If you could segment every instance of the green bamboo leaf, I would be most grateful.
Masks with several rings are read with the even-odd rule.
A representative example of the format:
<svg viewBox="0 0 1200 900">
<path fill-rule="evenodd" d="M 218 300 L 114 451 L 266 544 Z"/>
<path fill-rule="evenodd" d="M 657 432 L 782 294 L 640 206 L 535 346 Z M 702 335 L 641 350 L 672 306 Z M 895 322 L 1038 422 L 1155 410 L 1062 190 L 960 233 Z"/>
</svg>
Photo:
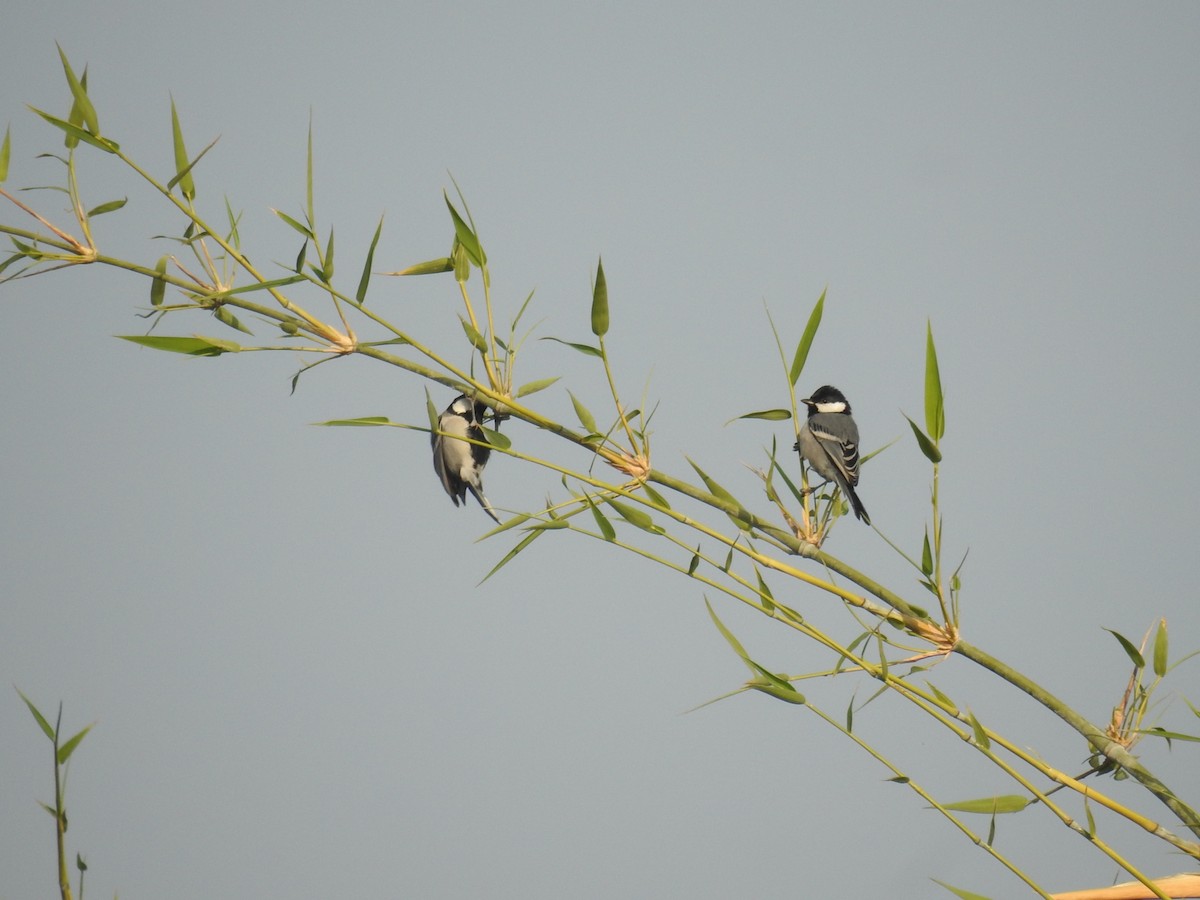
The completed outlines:
<svg viewBox="0 0 1200 900">
<path fill-rule="evenodd" d="M 427 387 L 425 391 L 427 413 L 431 432 L 435 432 L 438 430 L 440 415 L 431 398 Z"/>
<path fill-rule="evenodd" d="M 106 202 L 93 208 L 86 213 L 86 217 L 90 218 L 121 209 L 127 202 L 127 198 L 121 198 L 123 199 Z"/>
<path fill-rule="evenodd" d="M 570 347 L 586 355 L 597 357 L 601 357 L 602 355 L 599 349 L 590 345 L 570 342 L 553 337 L 543 337 L 538 340 L 550 340 Z"/>
<path fill-rule="evenodd" d="M 223 297 L 244 294 L 286 286 L 307 280 L 303 275 L 296 274 L 266 281 L 255 281 L 223 291 L 214 296 Z"/>
<path fill-rule="evenodd" d="M 931 323 L 927 322 L 927 341 L 925 387 L 925 401 L 926 431 L 935 444 L 939 443 L 944 434 L 944 401 L 935 346 L 931 327 Z"/>
<path fill-rule="evenodd" d="M 11 153 L 11 145 L 10 126 L 6 126 L 5 136 L 3 141 L 0 145 L 0 184 L 7 180 L 9 166 Z"/>
<path fill-rule="evenodd" d="M 369 248 L 356 294 L 356 299 L 360 306 L 364 304 L 368 290 L 375 251 L 380 238 L 384 219 L 381 216 Z"/>
<path fill-rule="evenodd" d="M 942 454 L 935 444 L 919 427 L 911 418 L 905 416 L 909 423 L 920 448 L 922 452 L 932 463 L 937 464 L 941 462 L 942 458 Z"/>
<path fill-rule="evenodd" d="M 941 703 L 952 713 L 957 714 L 958 710 L 957 705 L 944 693 L 931 683 L 927 682 L 927 685 Z"/>
<path fill-rule="evenodd" d="M 325 251 L 324 263 L 320 275 L 321 280 L 327 285 L 331 283 L 334 272 L 334 228 L 331 226 L 328 240 Z"/>
<path fill-rule="evenodd" d="M 648 498 L 657 506 L 662 509 L 667 510 L 671 509 L 670 505 L 664 497 L 658 492 L 647 482 L 643 482 L 641 488 Z"/>
<path fill-rule="evenodd" d="M 303 272 L 306 255 L 309 244 L 308 240 L 305 239 L 299 252 L 295 263 L 294 270 L 297 274 L 301 274 Z"/>
<path fill-rule="evenodd" d="M 486 256 L 476 234 L 466 222 L 461 217 L 449 199 L 448 194 L 444 190 L 444 199 L 452 217 L 455 230 L 456 238 L 474 265 L 482 269 L 486 262 Z"/>
<path fill-rule="evenodd" d="M 486 442 L 496 449 L 503 451 L 511 448 L 511 440 L 505 435 L 498 431 L 481 427 Z"/>
<path fill-rule="evenodd" d="M 227 341 L 199 336 L 187 337 L 179 337 L 144 335 L 117 335 L 122 339 L 153 349 L 196 356 L 217 356 L 226 352 L 238 352 L 243 349 L 240 345 Z"/>
<path fill-rule="evenodd" d="M 313 424 L 319 426 L 384 426 L 392 424 L 389 418 L 385 416 L 368 416 L 349 419 L 337 419 L 314 423 Z"/>
<path fill-rule="evenodd" d="M 989 815 L 998 814 L 1011 814 L 1021 812 L 1028 806 L 1030 801 L 1025 797 L 1018 795 L 1001 795 L 942 804 L 946 809 L 954 811 Z"/>
<path fill-rule="evenodd" d="M 82 857 L 81 854 L 77 853 L 77 859 L 76 863 L 77 867 L 80 872 L 86 872 L 88 867 L 85 861 Z"/>
<path fill-rule="evenodd" d="M 791 411 L 784 409 L 771 409 L 753 412 L 734 417 L 725 423 L 727 425 L 735 421 L 743 419 L 758 419 L 772 421 L 779 421 L 791 419 Z"/>
<path fill-rule="evenodd" d="M 71 738 L 58 749 L 57 760 L 60 766 L 65 763 L 92 727 L 90 724 Z"/>
<path fill-rule="evenodd" d="M 307 220 L 310 228 L 315 228 L 315 212 L 313 182 L 314 161 L 313 146 L 313 123 L 312 112 L 310 107 L 310 120 L 307 135 L 306 170 L 306 208 Z"/>
<path fill-rule="evenodd" d="M 454 262 L 450 257 L 446 257 L 412 265 L 402 270 L 385 273 L 392 276 L 406 276 L 432 274 L 454 271 Z"/>
<path fill-rule="evenodd" d="M 56 740 L 55 729 L 51 727 L 48 722 L 28 697 L 26 697 L 18 688 L 17 692 L 26 705 L 47 738 L 53 742 Z"/>
<path fill-rule="evenodd" d="M 272 208 L 272 212 L 276 214 L 279 218 L 307 239 L 315 241 L 315 236 L 309 227 L 307 227 L 280 210 Z"/>
<path fill-rule="evenodd" d="M 545 389 L 560 380 L 561 376 L 557 376 L 549 378 L 542 379 L 527 383 L 518 388 L 514 396 L 517 398 L 527 396 Z"/>
<path fill-rule="evenodd" d="M 752 661 L 742 645 L 738 640 L 721 621 L 717 616 L 709 600 L 705 596 L 705 603 L 711 618 L 720 633 L 744 662 L 754 671 L 754 667 Z"/>
<path fill-rule="evenodd" d="M 1168 670 L 1168 637 L 1165 619 L 1160 619 L 1154 642 L 1153 657 L 1153 666 L 1155 674 L 1160 678 L 1165 676 Z"/>
<path fill-rule="evenodd" d="M 974 735 L 974 739 L 977 745 L 984 749 L 990 748 L 990 741 L 984 728 L 974 715 L 973 713 L 968 710 L 967 715 L 969 723 L 971 724 Z"/>
<path fill-rule="evenodd" d="M 609 542 L 615 541 L 616 535 L 615 529 L 608 519 L 594 502 L 588 497 L 587 502 L 604 539 Z"/>
<path fill-rule="evenodd" d="M 776 606 L 772 592 L 768 585 L 763 578 L 760 572 L 756 565 L 755 573 L 758 583 L 758 588 L 764 609 L 771 615 L 774 611 Z"/>
<path fill-rule="evenodd" d="M 986 896 L 955 887 L 949 884 L 936 879 L 931 879 L 935 883 L 956 895 L 961 900 L 992 900 Z"/>
<path fill-rule="evenodd" d="M 119 144 L 106 138 L 95 136 L 78 126 L 44 112 L 30 105 L 28 108 L 47 122 L 65 132 L 69 138 L 74 138 L 111 154 L 119 152 Z"/>
<path fill-rule="evenodd" d="M 100 132 L 96 111 L 87 94 L 86 87 L 86 68 L 83 81 L 77 79 L 63 49 L 55 42 L 73 98 L 73 112 L 77 112 L 83 124 L 92 135 L 99 136 Z"/>
<path fill-rule="evenodd" d="M 225 306 L 221 305 L 212 310 L 216 319 L 227 326 L 246 334 L 254 333 L 247 327 Z"/>
<path fill-rule="evenodd" d="M 790 382 L 794 386 L 797 382 L 802 372 L 813 341 L 818 330 L 823 313 L 823 307 L 826 295 L 826 289 L 822 293 L 811 313 L 806 327 L 796 351 L 789 373 Z"/>
<path fill-rule="evenodd" d="M 762 672 L 764 677 L 747 683 L 749 687 L 785 702 L 797 705 L 806 705 L 806 697 L 797 691 L 793 685 L 767 671 L 754 663 L 755 668 Z"/>
<path fill-rule="evenodd" d="M 598 429 L 594 418 L 588 409 L 577 399 L 573 393 L 568 390 L 568 393 L 571 399 L 577 416 L 581 424 L 588 433 L 597 433 Z"/>
<path fill-rule="evenodd" d="M 701 560 L 699 553 L 699 546 L 698 546 L 690 561 L 687 572 L 688 576 L 692 576 L 696 571 Z"/>
<path fill-rule="evenodd" d="M 157 262 L 155 267 L 158 277 L 154 278 L 151 283 L 150 298 L 152 306 L 159 307 L 162 303 L 165 295 L 166 283 L 162 276 L 165 275 L 169 259 L 169 255 L 163 255 Z"/>
<path fill-rule="evenodd" d="M 663 529 L 654 523 L 652 517 L 635 506 L 610 498 L 605 498 L 606 502 L 616 510 L 621 517 L 634 526 L 653 534 L 660 535 L 664 533 Z"/>
<path fill-rule="evenodd" d="M 527 533 L 524 538 L 489 571 L 480 582 L 480 584 L 484 583 L 498 571 L 532 543 L 536 539 L 547 532 L 544 530 L 535 530 Z"/>
<path fill-rule="evenodd" d="M 204 148 L 194 159 L 181 169 L 178 169 L 175 175 L 168 181 L 167 186 L 169 191 L 179 184 L 185 179 L 189 178 L 193 169 L 207 153 L 215 146 L 219 139 L 217 138 Z"/>
<path fill-rule="evenodd" d="M 171 101 L 172 131 L 174 156 L 176 171 L 176 181 L 184 197 L 189 201 L 193 200 L 196 194 L 194 181 L 190 172 L 189 161 L 176 107 L 172 96 Z"/>
<path fill-rule="evenodd" d="M 469 341 L 474 349 L 482 353 L 486 353 L 488 348 L 486 340 L 483 336 L 466 318 L 459 314 L 460 322 L 465 333 Z"/>
<path fill-rule="evenodd" d="M 931 549 L 928 532 L 928 527 L 926 527 L 922 552 L 921 571 L 927 577 L 932 576 L 933 572 L 933 562 Z"/>
<path fill-rule="evenodd" d="M 684 456 L 703 481 L 712 495 L 738 508 L 744 508 L 742 504 L 717 482 L 711 478 L 692 460 Z M 726 512 L 730 519 L 739 529 L 749 532 L 751 526 L 733 513 Z"/>
<path fill-rule="evenodd" d="M 1114 636 L 1120 644 L 1135 666 L 1142 670 L 1145 666 L 1144 658 L 1139 650 L 1127 639 L 1124 636 L 1113 630 L 1105 628 L 1105 630 Z"/>
<path fill-rule="evenodd" d="M 598 263 L 595 283 L 593 291 L 593 299 L 591 313 L 591 327 L 594 334 L 599 337 L 603 337 L 609 329 L 609 310 L 606 280 L 602 265 L 602 259 Z"/>
</svg>

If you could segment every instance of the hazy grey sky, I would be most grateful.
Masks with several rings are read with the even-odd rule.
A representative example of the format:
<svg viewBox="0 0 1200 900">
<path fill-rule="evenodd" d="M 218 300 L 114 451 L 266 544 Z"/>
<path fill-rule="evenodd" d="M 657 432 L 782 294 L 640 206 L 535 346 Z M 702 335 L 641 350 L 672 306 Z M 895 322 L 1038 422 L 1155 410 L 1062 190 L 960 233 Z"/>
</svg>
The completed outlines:
<svg viewBox="0 0 1200 900">
<path fill-rule="evenodd" d="M 509 314 L 536 287 L 530 318 L 546 336 L 588 339 L 589 276 L 602 253 L 613 307 L 609 341 L 623 392 L 658 403 L 654 464 L 690 478 L 685 452 L 739 496 L 764 509 L 751 472 L 773 434 L 790 443 L 790 424 L 722 424 L 748 410 L 787 404 L 763 302 L 791 345 L 826 285 L 826 317 L 800 388 L 833 382 L 850 395 L 867 449 L 905 438 L 865 468 L 860 492 L 878 528 L 917 554 L 927 514 L 928 473 L 900 412 L 920 416 L 926 320 L 935 329 L 948 404 L 942 489 L 947 547 L 963 553 L 965 634 L 1104 722 L 1129 672 L 1106 626 L 1135 638 L 1166 614 L 1177 655 L 1200 646 L 1192 547 L 1200 521 L 1194 453 L 1200 266 L 1200 6 L 1193 4 L 653 4 L 195 4 L 113 2 L 97 10 L 28 3 L 7 13 L 0 35 L 0 126 L 12 125 L 11 186 L 54 183 L 61 168 L 34 155 L 62 145 L 23 105 L 67 111 L 56 39 L 88 78 L 104 131 L 159 175 L 171 173 L 169 95 L 174 96 L 192 152 L 222 135 L 196 172 L 201 207 L 218 220 L 227 196 L 256 261 L 292 261 L 299 243 L 269 208 L 300 212 L 310 111 L 320 228 L 336 227 L 339 271 L 351 289 L 379 216 L 387 214 L 375 267 L 386 271 L 446 253 L 452 234 L 440 193 L 454 175 L 468 196 L 492 263 L 495 299 Z M 997 897 L 1022 896 L 1018 883 L 868 758 L 804 711 L 752 695 L 680 714 L 738 685 L 746 673 L 709 621 L 698 585 L 569 535 L 548 535 L 480 589 L 475 586 L 514 539 L 472 543 L 489 523 L 477 508 L 454 509 L 435 480 L 424 435 L 394 430 L 313 429 L 308 422 L 366 414 L 422 422 L 423 383 L 387 367 L 356 360 L 317 368 L 288 396 L 296 361 L 277 354 L 194 360 L 140 349 L 110 336 L 143 331 L 144 283 L 88 269 L 0 286 L 6 340 L 0 363 L 1 684 L 16 684 L 48 712 L 62 699 L 67 730 L 98 722 L 74 758 L 69 787 L 70 846 L 88 859 L 87 896 L 156 897 L 937 897 L 931 876 Z M 14 691 L 0 702 L 0 899 L 46 897 L 54 890 L 49 750 Z M 1012 788 L 889 696 L 858 713 L 855 726 L 946 801 Z M 929 676 L 945 691 L 1049 758 L 1083 770 L 1085 744 L 967 662 L 953 658 Z M 88 153 L 81 167 L 87 202 L 130 201 L 95 226 L 102 249 L 152 260 L 181 225 L 110 160 Z M 1039 813 L 1000 824 L 997 843 L 1051 890 L 1112 881 L 1114 868 Z M 450 280 L 378 280 L 372 307 L 467 361 Z M 753 613 L 718 602 L 718 611 L 756 657 L 777 671 L 813 671 L 832 662 Z M 828 549 L 919 602 L 913 576 L 872 530 L 846 521 Z M 598 412 L 605 395 L 596 365 L 555 343 L 529 343 L 521 381 L 556 375 Z M 544 473 L 498 458 L 488 470 L 488 497 L 501 509 L 533 509 L 560 486 Z M 1195 802 L 1195 747 L 1144 742 L 1138 752 Z M 1187 863 L 1107 819 L 1103 835 L 1159 874 Z M 788 593 L 791 605 L 853 636 L 857 626 L 820 594 Z M 833 711 L 875 689 L 848 679 L 804 688 Z M 220 325 L 198 318 L 163 322 L 161 333 L 219 333 Z M 1178 698 L 1158 710 L 1163 726 L 1197 730 Z M 1176 672 L 1175 687 L 1200 704 L 1195 661 Z M 541 394 L 541 408 L 572 421 L 565 389 Z M 22 195 L 62 220 L 61 194 Z M 513 425 L 513 439 L 583 462 Z"/>
</svg>

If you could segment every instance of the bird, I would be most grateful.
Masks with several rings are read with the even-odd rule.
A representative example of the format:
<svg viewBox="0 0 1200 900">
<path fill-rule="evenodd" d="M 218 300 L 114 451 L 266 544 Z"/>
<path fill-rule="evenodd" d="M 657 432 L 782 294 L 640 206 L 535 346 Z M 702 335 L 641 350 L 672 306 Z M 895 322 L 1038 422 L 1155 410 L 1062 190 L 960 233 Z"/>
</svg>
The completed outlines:
<svg viewBox="0 0 1200 900">
<path fill-rule="evenodd" d="M 483 492 L 481 477 L 491 452 L 480 424 L 486 412 L 487 405 L 464 394 L 456 397 L 439 417 L 438 428 L 431 436 L 434 468 L 445 490 L 456 506 L 466 503 L 466 494 L 469 490 L 487 514 L 499 524 L 499 520 Z M 470 443 L 458 438 L 468 438 L 483 444 Z"/>
<path fill-rule="evenodd" d="M 812 396 L 801 401 L 807 408 L 807 418 L 799 430 L 794 449 L 798 451 L 809 466 L 828 482 L 833 481 L 849 501 L 857 518 L 870 526 L 870 518 L 855 490 L 859 480 L 860 457 L 858 428 L 851 414 L 851 406 L 842 392 L 830 385 L 823 385 L 813 392 Z"/>
</svg>

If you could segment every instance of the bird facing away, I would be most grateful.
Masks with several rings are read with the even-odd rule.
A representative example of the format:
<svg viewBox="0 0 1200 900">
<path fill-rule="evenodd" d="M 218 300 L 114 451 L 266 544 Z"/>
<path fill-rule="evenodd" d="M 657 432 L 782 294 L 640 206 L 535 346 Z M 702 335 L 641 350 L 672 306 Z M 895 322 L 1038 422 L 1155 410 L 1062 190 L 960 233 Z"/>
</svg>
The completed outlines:
<svg viewBox="0 0 1200 900">
<path fill-rule="evenodd" d="M 857 518 L 870 526 L 870 518 L 855 490 L 859 480 L 859 437 L 857 425 L 852 417 L 850 405 L 840 390 L 825 384 L 813 392 L 812 396 L 801 401 L 807 408 L 809 414 L 800 429 L 798 439 L 794 447 L 813 470 L 828 482 L 833 481 L 848 500 Z"/>
<path fill-rule="evenodd" d="M 480 424 L 486 412 L 486 404 L 460 394 L 439 417 L 438 432 L 431 435 L 434 468 L 445 490 L 456 506 L 465 503 L 466 492 L 470 491 L 487 514 L 499 524 L 499 520 L 483 492 L 481 477 L 491 452 L 490 447 L 469 443 L 459 437 L 487 443 Z"/>
</svg>

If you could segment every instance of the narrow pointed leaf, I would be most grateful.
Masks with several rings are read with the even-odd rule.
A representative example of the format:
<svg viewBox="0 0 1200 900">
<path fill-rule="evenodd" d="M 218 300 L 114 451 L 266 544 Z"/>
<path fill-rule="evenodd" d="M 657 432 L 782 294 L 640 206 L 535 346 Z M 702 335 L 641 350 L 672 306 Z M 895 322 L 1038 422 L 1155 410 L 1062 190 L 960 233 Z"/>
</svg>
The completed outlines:
<svg viewBox="0 0 1200 900">
<path fill-rule="evenodd" d="M 11 145 L 10 126 L 6 128 L 4 140 L 0 145 L 0 183 L 4 183 L 7 179 L 11 153 Z"/>
<path fill-rule="evenodd" d="M 942 459 L 942 454 L 935 444 L 920 428 L 911 418 L 905 416 L 909 423 L 919 446 L 923 454 L 934 464 L 940 463 Z"/>
<path fill-rule="evenodd" d="M 706 597 L 705 601 L 710 617 L 720 633 L 744 662 L 745 662 L 752 671 L 755 671 L 752 661 L 740 642 L 728 629 L 717 616 L 711 604 Z"/>
<path fill-rule="evenodd" d="M 772 421 L 779 421 L 791 419 L 791 411 L 784 409 L 770 409 L 768 410 L 756 411 L 741 415 L 729 420 L 725 423 L 727 425 L 735 421 L 743 419 L 758 419 Z"/>
<path fill-rule="evenodd" d="M 79 744 L 90 730 L 92 726 L 90 724 L 71 738 L 58 749 L 57 760 L 60 765 L 64 764 L 69 758 Z"/>
<path fill-rule="evenodd" d="M 603 337 L 609 329 L 609 310 L 606 280 L 601 260 L 598 264 L 595 283 L 593 291 L 593 298 L 591 314 L 591 327 L 594 334 L 599 337 Z"/>
<path fill-rule="evenodd" d="M 1160 619 L 1154 642 L 1153 655 L 1153 666 L 1156 677 L 1164 677 L 1168 670 L 1168 637 L 1165 619 Z"/>
<path fill-rule="evenodd" d="M 196 356 L 216 356 L 226 352 L 239 352 L 244 348 L 232 342 L 198 336 L 188 337 L 178 337 L 147 335 L 118 335 L 119 338 L 153 349 Z"/>
<path fill-rule="evenodd" d="M 802 372 L 813 341 L 818 330 L 823 313 L 823 307 L 827 291 L 823 290 L 821 295 L 811 313 L 803 335 L 797 347 L 789 373 L 790 382 L 794 386 L 797 382 Z"/>
<path fill-rule="evenodd" d="M 252 334 L 252 331 L 241 322 L 225 305 L 214 308 L 214 317 L 223 324 L 246 334 Z"/>
<path fill-rule="evenodd" d="M 437 432 L 439 423 L 439 414 L 437 409 L 433 402 L 429 393 L 428 388 L 425 391 L 427 413 L 431 432 Z"/>
<path fill-rule="evenodd" d="M 547 532 L 544 530 L 535 530 L 529 532 L 526 536 L 487 573 L 480 583 L 481 584 L 491 578 L 499 570 L 533 542 L 536 538 Z"/>
<path fill-rule="evenodd" d="M 572 392 L 567 391 L 571 399 L 577 416 L 584 429 L 590 433 L 597 433 L 598 429 L 594 418 L 588 409 L 575 396 Z"/>
<path fill-rule="evenodd" d="M 486 340 L 483 336 L 466 318 L 459 314 L 460 321 L 462 328 L 473 348 L 482 353 L 486 353 L 488 348 Z"/>
<path fill-rule="evenodd" d="M 973 731 L 975 741 L 981 748 L 986 749 L 990 748 L 990 740 L 984 728 L 974 715 L 973 713 L 968 710 L 967 716 Z"/>
<path fill-rule="evenodd" d="M 30 105 L 30 110 L 52 125 L 65 132 L 69 138 L 74 138 L 111 154 L 119 151 L 119 145 L 109 139 L 95 136 L 78 126 L 44 112 Z"/>
<path fill-rule="evenodd" d="M 939 443 L 944 434 L 944 402 L 936 351 L 932 332 L 931 323 L 927 323 L 927 341 L 925 387 L 925 401 L 926 431 L 935 444 Z"/>
<path fill-rule="evenodd" d="M 152 305 L 156 307 L 161 305 L 165 296 L 166 282 L 162 277 L 166 272 L 169 257 L 165 255 L 160 258 L 156 264 L 155 269 L 159 277 L 154 278 L 151 283 L 150 298 Z"/>
<path fill-rule="evenodd" d="M 177 183 L 184 197 L 190 201 L 194 199 L 196 193 L 195 186 L 190 170 L 189 161 L 176 107 L 172 96 L 171 101 L 171 109 L 173 144 Z"/>
<path fill-rule="evenodd" d="M 334 272 L 334 230 L 331 226 L 328 240 L 325 251 L 324 264 L 320 274 L 322 281 L 326 284 L 330 284 L 332 280 Z"/>
<path fill-rule="evenodd" d="M 1028 806 L 1030 801 L 1026 797 L 1019 795 L 1002 795 L 942 804 L 945 808 L 953 811 L 980 814 L 1010 814 L 1020 812 Z"/>
<path fill-rule="evenodd" d="M 383 426 L 392 424 L 389 418 L 385 416 L 369 416 L 350 419 L 337 419 L 314 423 L 319 426 Z"/>
<path fill-rule="evenodd" d="M 315 236 L 310 229 L 296 220 L 280 210 L 272 208 L 272 210 L 278 217 L 303 236 L 310 240 L 315 240 Z"/>
<path fill-rule="evenodd" d="M 444 190 L 444 198 L 453 220 L 456 237 L 470 259 L 478 268 L 482 268 L 486 263 L 486 256 L 476 234 L 462 218 L 449 199 L 448 195 Z"/>
<path fill-rule="evenodd" d="M 667 500 L 647 482 L 642 482 L 641 489 L 654 504 L 662 509 L 672 509 Z"/>
<path fill-rule="evenodd" d="M 611 542 L 615 540 L 616 536 L 615 528 L 595 503 L 588 497 L 588 504 L 602 535 L 606 541 Z"/>
<path fill-rule="evenodd" d="M 58 49 L 64 70 L 73 98 L 73 109 L 78 111 L 83 124 L 92 135 L 99 136 L 100 132 L 97 114 L 86 92 L 86 70 L 83 83 L 77 79 L 63 50 L 59 45 Z"/>
<path fill-rule="evenodd" d="M 454 262 L 450 257 L 446 257 L 412 265 L 402 270 L 386 273 L 393 276 L 406 276 L 431 274 L 448 272 L 454 270 Z"/>
<path fill-rule="evenodd" d="M 167 185 L 168 190 L 172 189 L 186 178 L 188 178 L 194 168 L 207 153 L 215 146 L 219 139 L 219 137 L 211 142 L 193 159 L 185 166 L 177 171 Z"/>
<path fill-rule="evenodd" d="M 1112 634 L 1120 644 L 1135 666 L 1140 669 L 1145 667 L 1145 661 L 1143 656 L 1139 650 L 1127 639 L 1122 635 L 1115 631 L 1106 628 L 1105 630 Z"/>
<path fill-rule="evenodd" d="M 41 729 L 49 740 L 55 741 L 55 731 L 29 698 L 25 696 L 22 692 L 18 690 L 18 694 L 25 703 Z"/>
<path fill-rule="evenodd" d="M 543 337 L 539 340 L 550 340 L 570 347 L 586 355 L 597 357 L 601 357 L 602 355 L 599 349 L 590 345 L 571 342 L 552 337 Z"/>
<path fill-rule="evenodd" d="M 518 388 L 515 394 L 516 398 L 527 396 L 545 389 L 560 380 L 561 376 L 557 376 L 549 378 L 542 379 L 527 383 Z"/>
<path fill-rule="evenodd" d="M 755 566 L 755 574 L 757 578 L 759 592 L 762 604 L 769 614 L 773 612 L 776 606 L 772 592 L 768 585 L 763 578 L 760 571 Z"/>
<path fill-rule="evenodd" d="M 921 565 L 921 571 L 927 577 L 931 576 L 934 570 L 932 555 L 928 532 L 928 528 L 926 528 L 923 545 Z"/>
<path fill-rule="evenodd" d="M 123 199 L 111 201 L 98 205 L 87 212 L 86 216 L 90 218 L 121 209 L 127 202 L 127 198 L 121 198 Z"/>
<path fill-rule="evenodd" d="M 690 577 L 695 573 L 701 560 L 699 553 L 699 546 L 695 554 L 694 552 L 688 567 L 687 573 Z"/>
<path fill-rule="evenodd" d="M 930 689 L 941 703 L 950 711 L 957 714 L 958 708 L 956 704 L 944 693 L 931 683 L 927 683 Z"/>
<path fill-rule="evenodd" d="M 629 523 L 652 534 L 660 535 L 664 533 L 663 529 L 655 524 L 650 516 L 635 506 L 610 498 L 606 498 L 606 502 L 614 509 Z"/>
<path fill-rule="evenodd" d="M 738 508 L 744 508 L 742 504 L 722 486 L 710 477 L 690 458 L 685 457 L 689 463 L 701 478 L 710 492 L 716 497 Z M 749 524 L 734 514 L 726 512 L 730 519 L 739 529 L 748 532 L 750 528 Z"/>
<path fill-rule="evenodd" d="M 360 305 L 364 304 L 368 289 L 372 270 L 374 254 L 380 237 L 384 220 L 381 216 L 369 248 L 360 280 L 356 293 L 356 300 Z"/>
</svg>

